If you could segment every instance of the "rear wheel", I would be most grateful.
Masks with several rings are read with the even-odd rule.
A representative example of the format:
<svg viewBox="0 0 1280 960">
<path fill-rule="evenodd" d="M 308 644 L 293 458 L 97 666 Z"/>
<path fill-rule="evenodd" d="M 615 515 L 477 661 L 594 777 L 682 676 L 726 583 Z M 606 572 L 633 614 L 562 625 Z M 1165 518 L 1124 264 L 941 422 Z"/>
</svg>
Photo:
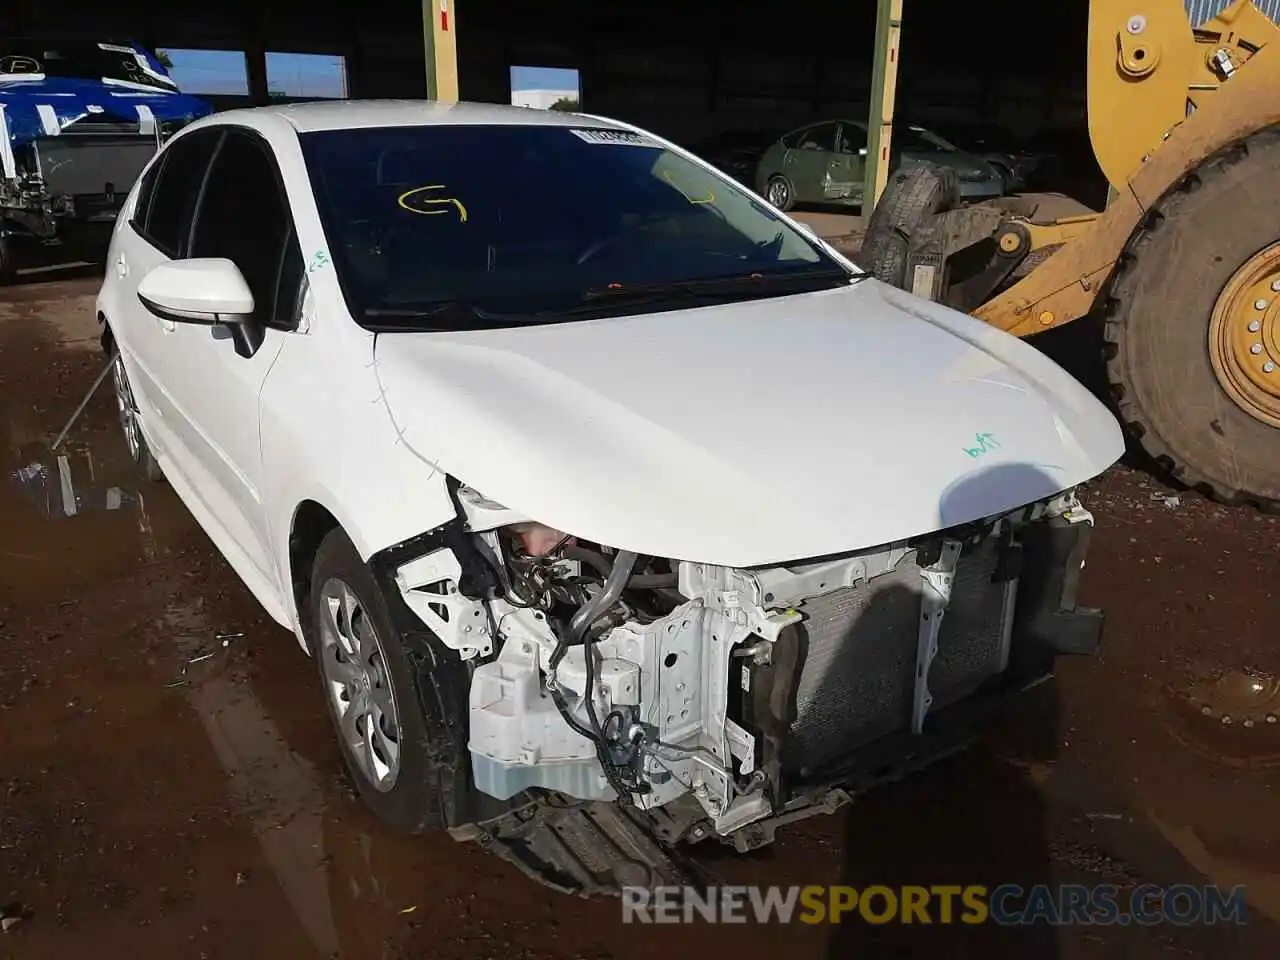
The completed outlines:
<svg viewBox="0 0 1280 960">
<path fill-rule="evenodd" d="M 781 175 L 773 175 L 768 181 L 766 188 L 766 199 L 777 209 L 785 212 L 791 210 L 794 206 L 794 191 L 788 179 Z"/>
<path fill-rule="evenodd" d="M 1139 444 L 1177 479 L 1226 503 L 1251 502 L 1263 508 L 1280 509 L 1280 128 L 1272 127 L 1216 153 L 1193 170 L 1153 209 L 1121 259 L 1106 303 L 1108 371 L 1120 414 Z"/>
<path fill-rule="evenodd" d="M 164 479 L 164 473 L 148 446 L 142 431 L 138 412 L 122 357 L 117 352 L 112 365 L 112 375 L 121 428 L 130 458 L 148 480 L 157 481 Z"/>
</svg>

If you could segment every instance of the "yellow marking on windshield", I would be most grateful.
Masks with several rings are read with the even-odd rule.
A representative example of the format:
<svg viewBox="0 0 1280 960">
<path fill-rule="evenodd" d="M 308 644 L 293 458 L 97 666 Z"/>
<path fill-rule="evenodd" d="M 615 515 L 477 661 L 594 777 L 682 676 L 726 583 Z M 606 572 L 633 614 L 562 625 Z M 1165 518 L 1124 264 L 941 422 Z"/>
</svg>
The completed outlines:
<svg viewBox="0 0 1280 960">
<path fill-rule="evenodd" d="M 690 196 L 671 176 L 670 171 L 663 171 L 662 175 L 665 180 L 678 191 L 692 204 L 705 204 L 714 203 L 716 198 L 714 192 L 708 190 L 706 198 L 698 199 Z"/>
<path fill-rule="evenodd" d="M 421 215 L 437 215 L 447 213 L 448 209 L 422 209 L 426 206 L 441 207 L 453 207 L 457 212 L 462 223 L 468 222 L 468 213 L 465 206 L 457 198 L 449 197 L 419 198 L 419 195 L 429 191 L 446 189 L 446 185 L 427 185 L 414 188 L 403 193 L 396 199 L 399 206 L 409 212 Z M 414 205 L 410 204 L 410 198 L 414 198 Z"/>
</svg>

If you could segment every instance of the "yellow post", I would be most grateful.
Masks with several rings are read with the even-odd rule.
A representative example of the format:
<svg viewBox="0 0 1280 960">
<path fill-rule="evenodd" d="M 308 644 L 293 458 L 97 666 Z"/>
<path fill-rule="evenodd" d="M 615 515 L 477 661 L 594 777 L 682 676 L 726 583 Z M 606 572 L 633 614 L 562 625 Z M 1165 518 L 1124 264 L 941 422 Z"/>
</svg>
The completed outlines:
<svg viewBox="0 0 1280 960">
<path fill-rule="evenodd" d="M 863 219 L 869 216 L 887 183 L 899 56 L 899 41 L 904 0 L 878 0 L 870 110 L 868 120 L 868 137 L 862 210 Z"/>
<path fill-rule="evenodd" d="M 456 37 L 457 24 L 455 7 L 457 0 L 422 0 L 423 24 L 428 99 L 453 103 L 459 100 Z"/>
</svg>

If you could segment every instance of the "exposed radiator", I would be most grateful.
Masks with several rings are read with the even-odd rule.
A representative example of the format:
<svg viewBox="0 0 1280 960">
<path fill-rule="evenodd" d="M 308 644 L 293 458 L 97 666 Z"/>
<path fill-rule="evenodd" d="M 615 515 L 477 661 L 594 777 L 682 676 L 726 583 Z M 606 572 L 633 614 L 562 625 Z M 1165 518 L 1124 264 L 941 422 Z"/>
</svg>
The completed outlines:
<svg viewBox="0 0 1280 960">
<path fill-rule="evenodd" d="M 785 766 L 799 772 L 837 757 L 878 738 L 910 727 L 923 586 L 920 569 L 908 556 L 892 573 L 803 603 L 805 646 L 796 703 L 797 716 L 784 757 Z M 1007 662 L 1014 583 L 992 583 L 999 547 L 993 538 L 976 547 L 967 545 L 958 562 L 949 605 L 940 631 L 938 652 L 928 676 L 934 711 L 963 698 L 984 680 L 1003 671 Z"/>
</svg>

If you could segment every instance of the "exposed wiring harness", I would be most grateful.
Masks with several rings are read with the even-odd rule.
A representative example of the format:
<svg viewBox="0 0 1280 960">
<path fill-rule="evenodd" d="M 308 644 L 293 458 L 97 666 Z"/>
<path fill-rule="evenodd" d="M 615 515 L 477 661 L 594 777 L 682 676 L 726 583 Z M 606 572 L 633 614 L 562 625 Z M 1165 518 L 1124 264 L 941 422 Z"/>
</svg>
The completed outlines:
<svg viewBox="0 0 1280 960">
<path fill-rule="evenodd" d="M 523 609 L 536 609 L 550 614 L 559 603 L 577 608 L 568 622 L 557 624 L 555 645 L 548 658 L 547 671 L 552 679 L 571 647 L 583 647 L 585 679 L 581 705 L 587 721 L 580 720 L 554 679 L 548 681 L 548 691 L 561 717 L 573 731 L 591 741 L 606 779 L 622 800 L 630 802 L 635 794 L 648 792 L 651 787 L 640 779 L 638 760 L 643 745 L 629 739 L 632 728 L 626 711 L 614 708 L 601 719 L 595 700 L 599 666 L 595 644 L 622 616 L 632 612 L 629 605 L 621 603 L 624 591 L 631 589 L 672 592 L 678 580 L 675 572 L 637 573 L 640 557 L 631 551 L 620 551 L 613 557 L 571 541 L 565 534 L 550 548 L 531 555 L 517 547 L 507 552 L 508 543 L 502 546 L 508 604 Z M 576 561 L 604 580 L 601 591 L 592 596 L 585 578 L 557 576 L 556 566 L 566 561 Z"/>
<path fill-rule="evenodd" d="M 584 651 L 585 681 L 583 695 L 583 705 L 589 721 L 589 730 L 573 716 L 562 693 L 552 684 L 551 693 L 558 710 L 572 729 L 592 740 L 606 779 L 624 801 L 631 802 L 634 793 L 643 792 L 647 785 L 639 783 L 633 762 L 634 754 L 627 745 L 611 742 L 598 716 L 594 700 L 596 676 L 596 661 L 594 645 L 588 636 L 592 625 L 619 600 L 631 580 L 638 558 L 637 553 L 619 550 L 605 580 L 602 592 L 578 608 L 571 619 L 567 630 L 559 630 L 557 643 L 549 658 L 548 669 L 553 674 L 571 646 L 583 645 Z M 607 724 L 613 716 L 612 712 L 606 718 Z"/>
</svg>

